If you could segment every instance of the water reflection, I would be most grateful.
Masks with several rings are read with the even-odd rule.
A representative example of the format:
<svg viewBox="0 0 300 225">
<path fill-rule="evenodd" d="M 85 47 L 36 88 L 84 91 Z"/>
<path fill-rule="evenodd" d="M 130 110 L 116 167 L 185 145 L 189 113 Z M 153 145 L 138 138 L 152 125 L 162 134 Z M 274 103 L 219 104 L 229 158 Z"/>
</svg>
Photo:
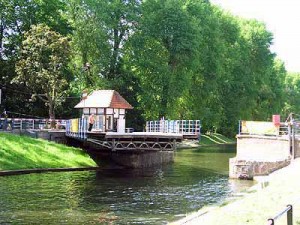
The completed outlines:
<svg viewBox="0 0 300 225">
<path fill-rule="evenodd" d="M 228 158 L 233 156 L 234 152 L 224 152 L 196 150 L 182 150 L 177 152 L 174 164 L 154 169 L 135 170 L 113 169 L 106 169 L 98 171 L 71 172 L 23 175 L 0 178 L 0 224 L 106 224 L 162 224 L 183 216 L 208 204 L 220 203 L 226 198 L 250 185 L 249 181 L 243 184 L 228 180 Z"/>
</svg>

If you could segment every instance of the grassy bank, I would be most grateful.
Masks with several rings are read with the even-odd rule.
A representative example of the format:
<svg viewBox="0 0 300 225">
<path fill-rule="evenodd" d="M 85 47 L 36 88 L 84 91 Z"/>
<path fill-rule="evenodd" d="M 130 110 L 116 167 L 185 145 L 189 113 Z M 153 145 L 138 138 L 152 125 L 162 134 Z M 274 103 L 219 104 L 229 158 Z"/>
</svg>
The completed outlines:
<svg viewBox="0 0 300 225">
<path fill-rule="evenodd" d="M 208 134 L 202 134 L 201 136 L 200 145 L 209 145 L 226 144 L 232 144 L 236 143 L 236 140 L 234 139 L 229 138 L 217 133 L 212 133 Z"/>
<path fill-rule="evenodd" d="M 4 133 L 0 133 L 0 170 L 16 170 L 25 169 L 48 168 L 67 168 L 86 167 L 97 166 L 93 160 L 83 151 L 80 149 L 70 147 L 60 144 L 58 144 L 39 139 L 33 139 L 28 137 L 9 134 Z"/>
<path fill-rule="evenodd" d="M 173 223 L 173 225 L 184 224 L 194 224 L 217 225 L 221 224 L 228 225 L 248 225 L 267 224 L 267 219 L 273 217 L 285 208 L 287 204 L 292 204 L 295 224 L 300 225 L 300 182 L 299 178 L 300 164 L 300 159 L 297 159 L 289 166 L 273 173 L 268 177 L 264 178 L 264 184 L 269 184 L 266 186 L 261 184 L 257 185 L 257 189 L 250 190 L 243 198 L 232 203 L 223 204 L 223 206 L 212 209 L 207 212 L 203 209 L 197 213 L 195 213 L 180 221 Z M 286 213 L 280 219 L 275 221 L 276 225 L 286 224 Z"/>
<path fill-rule="evenodd" d="M 217 147 L 223 145 L 235 144 L 236 142 L 236 140 L 235 139 L 231 139 L 220 134 L 216 133 L 211 133 L 209 134 L 201 134 L 200 141 L 196 140 L 183 140 L 178 146 L 178 148 L 182 149 L 189 148 L 198 148 L 202 146 L 205 147 Z"/>
</svg>

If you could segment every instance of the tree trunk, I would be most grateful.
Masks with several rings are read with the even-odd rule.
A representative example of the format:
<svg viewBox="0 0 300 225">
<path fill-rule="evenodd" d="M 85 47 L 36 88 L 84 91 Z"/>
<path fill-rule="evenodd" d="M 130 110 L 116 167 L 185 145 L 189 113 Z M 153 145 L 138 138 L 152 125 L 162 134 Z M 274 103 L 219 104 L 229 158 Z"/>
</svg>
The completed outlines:
<svg viewBox="0 0 300 225">
<path fill-rule="evenodd" d="M 3 49 L 3 43 L 4 29 L 3 19 L 1 17 L 0 26 L 0 60 L 2 59 Z"/>
<path fill-rule="evenodd" d="M 49 114 L 51 129 L 54 129 L 55 127 L 55 115 L 54 108 L 54 104 L 52 100 L 49 100 Z"/>
<path fill-rule="evenodd" d="M 163 82 L 162 86 L 163 85 L 162 89 L 161 104 L 159 115 L 160 118 L 168 116 L 167 115 L 167 111 L 169 99 L 169 85 L 167 77 L 164 77 L 167 75 L 165 74 L 163 78 Z"/>
<path fill-rule="evenodd" d="M 166 73 L 163 78 L 162 96 L 160 113 L 159 114 L 160 118 L 165 117 L 167 116 L 168 108 L 168 106 L 171 101 L 172 104 L 172 100 L 173 96 L 170 96 L 170 77 L 167 77 Z M 173 56 L 171 55 L 168 63 L 170 70 L 170 75 L 171 77 L 174 76 L 177 64 L 175 57 L 171 57 Z"/>
<path fill-rule="evenodd" d="M 115 78 L 116 74 L 116 69 L 117 67 L 119 54 L 120 46 L 122 40 L 126 31 L 125 28 L 122 27 L 122 25 L 120 25 L 120 29 L 119 31 L 116 27 L 113 32 L 113 37 L 114 41 L 113 42 L 113 46 L 110 63 L 109 69 L 108 76 L 107 78 L 112 80 Z"/>
</svg>

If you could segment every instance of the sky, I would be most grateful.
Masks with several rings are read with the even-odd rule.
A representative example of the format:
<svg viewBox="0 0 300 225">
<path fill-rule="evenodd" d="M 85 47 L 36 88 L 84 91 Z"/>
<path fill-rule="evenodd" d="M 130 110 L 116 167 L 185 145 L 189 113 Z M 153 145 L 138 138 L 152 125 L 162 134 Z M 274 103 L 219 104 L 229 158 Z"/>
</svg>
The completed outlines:
<svg viewBox="0 0 300 225">
<path fill-rule="evenodd" d="M 273 33 L 274 40 L 271 50 L 277 54 L 277 57 L 281 59 L 285 64 L 286 69 L 291 72 L 300 72 L 300 0 L 210 0 L 211 3 L 221 6 L 224 9 L 229 11 L 233 14 L 246 18 L 253 18 L 262 21 L 266 24 L 268 30 Z"/>
</svg>

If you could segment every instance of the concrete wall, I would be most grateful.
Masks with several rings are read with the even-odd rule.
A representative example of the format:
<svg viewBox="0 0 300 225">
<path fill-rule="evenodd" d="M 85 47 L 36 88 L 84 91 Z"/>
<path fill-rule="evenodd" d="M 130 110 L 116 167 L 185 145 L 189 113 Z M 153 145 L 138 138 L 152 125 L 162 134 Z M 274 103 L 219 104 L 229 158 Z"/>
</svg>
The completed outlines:
<svg viewBox="0 0 300 225">
<path fill-rule="evenodd" d="M 56 130 L 36 130 L 26 131 L 25 130 L 19 133 L 21 134 L 32 137 L 33 138 L 38 138 L 50 141 L 53 141 L 57 143 L 66 144 L 67 140 L 66 142 L 65 130 L 60 130 L 62 131 Z"/>
<path fill-rule="evenodd" d="M 25 135 L 34 138 L 38 138 L 50 141 L 55 141 L 53 142 L 65 144 L 67 142 L 65 134 L 65 130 L 23 130 L 15 129 L 8 132 L 11 133 L 21 135 Z"/>
<path fill-rule="evenodd" d="M 289 141 L 287 137 L 262 136 L 254 135 L 237 135 L 237 158 L 241 160 L 254 161 L 269 162 L 273 162 L 285 160 L 290 157 L 290 146 Z"/>
<path fill-rule="evenodd" d="M 99 165 L 108 164 L 106 163 L 115 164 L 123 167 L 132 168 L 144 168 L 153 167 L 174 162 L 175 152 L 171 150 L 169 151 L 166 150 L 162 151 L 140 150 L 129 150 L 111 151 L 110 149 L 104 148 L 96 144 L 89 142 L 84 142 L 82 148 L 86 149 L 95 162 Z"/>
<path fill-rule="evenodd" d="M 57 142 L 55 143 L 60 143 L 64 144 L 66 143 L 66 139 L 65 132 L 64 130 L 60 131 L 50 130 L 46 130 L 44 131 L 36 131 L 36 137 L 39 138 L 47 140 Z"/>
<path fill-rule="evenodd" d="M 251 179 L 255 176 L 263 175 L 267 175 L 274 171 L 289 165 L 291 158 L 291 150 L 290 143 L 288 137 L 263 136 L 255 135 L 237 135 L 237 154 L 235 158 L 230 159 L 229 170 L 229 174 L 230 178 Z M 299 156 L 300 154 L 300 143 L 296 143 L 299 147 Z"/>
<path fill-rule="evenodd" d="M 130 152 L 116 152 L 112 153 L 111 158 L 116 164 L 127 167 L 132 168 L 144 168 L 156 166 L 165 164 L 170 163 L 174 161 L 174 151 L 145 151 L 143 152 L 138 153 Z"/>
</svg>

